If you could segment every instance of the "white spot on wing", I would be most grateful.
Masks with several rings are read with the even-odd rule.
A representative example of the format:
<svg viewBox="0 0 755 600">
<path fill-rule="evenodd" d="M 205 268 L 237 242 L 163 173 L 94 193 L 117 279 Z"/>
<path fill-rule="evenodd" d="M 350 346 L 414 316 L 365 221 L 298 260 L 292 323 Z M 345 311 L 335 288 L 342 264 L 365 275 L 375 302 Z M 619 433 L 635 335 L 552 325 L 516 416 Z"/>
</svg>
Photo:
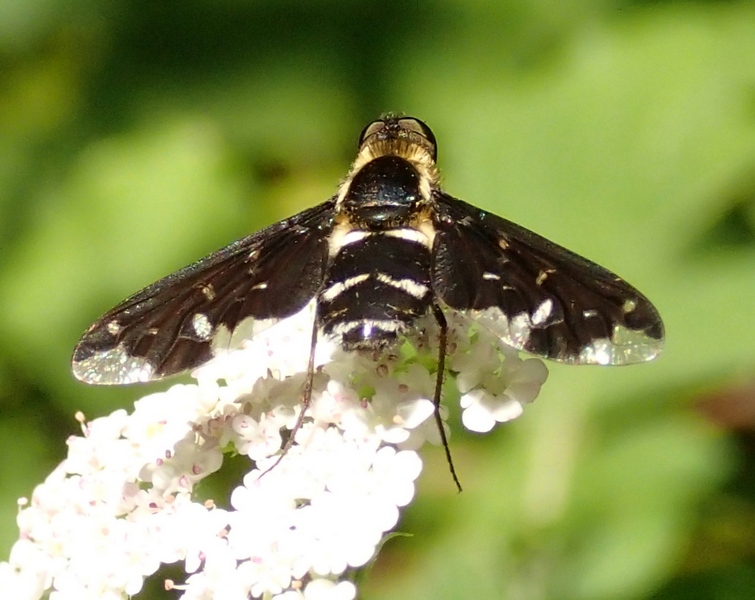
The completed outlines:
<svg viewBox="0 0 755 600">
<path fill-rule="evenodd" d="M 215 299 L 216 295 L 214 287 L 212 284 L 206 284 L 201 287 L 202 294 L 205 296 L 206 300 L 211 301 Z"/>
<path fill-rule="evenodd" d="M 632 312 L 636 309 L 638 304 L 636 299 L 628 299 L 623 302 L 622 309 L 625 314 Z"/>
<path fill-rule="evenodd" d="M 131 356 L 122 344 L 111 349 L 94 353 L 90 356 L 82 360 L 72 362 L 72 369 L 76 378 L 85 383 L 107 385 L 118 385 L 150 381 L 153 376 L 155 367 L 144 358 Z"/>
<path fill-rule="evenodd" d="M 555 272 L 555 270 L 553 269 L 548 269 L 544 270 L 540 270 L 536 279 L 536 285 L 540 286 L 547 279 L 550 274 Z"/>
<path fill-rule="evenodd" d="M 192 326 L 197 338 L 201 341 L 206 341 L 210 339 L 213 331 L 213 327 L 207 316 L 202 313 L 195 313 L 192 318 Z"/>
<path fill-rule="evenodd" d="M 553 311 L 553 303 L 552 299 L 545 299 L 533 313 L 531 319 L 532 325 L 536 327 L 541 326 L 546 324 Z"/>
<path fill-rule="evenodd" d="M 484 272 L 482 276 L 483 280 L 488 280 L 497 281 L 501 279 L 502 278 L 498 275 L 494 273 L 490 272 Z"/>
<path fill-rule="evenodd" d="M 649 336 L 641 331 L 630 329 L 621 325 L 615 325 L 610 341 L 607 337 L 597 339 L 583 349 L 577 362 L 588 364 L 609 365 L 620 365 L 637 363 L 652 360 L 662 351 L 663 341 Z"/>
</svg>

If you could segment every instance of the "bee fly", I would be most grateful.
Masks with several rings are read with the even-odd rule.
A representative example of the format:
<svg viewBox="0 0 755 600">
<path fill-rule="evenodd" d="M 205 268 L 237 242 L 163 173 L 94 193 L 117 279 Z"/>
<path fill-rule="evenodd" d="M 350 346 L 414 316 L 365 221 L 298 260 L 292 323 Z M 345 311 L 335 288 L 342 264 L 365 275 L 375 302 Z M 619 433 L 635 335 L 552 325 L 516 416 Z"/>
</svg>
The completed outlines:
<svg viewBox="0 0 755 600">
<path fill-rule="evenodd" d="M 304 405 L 310 401 L 315 347 L 319 336 L 333 336 L 345 350 L 377 350 L 391 345 L 422 316 L 432 313 L 438 324 L 440 344 L 435 394 L 437 420 L 444 371 L 447 340 L 446 311 L 462 312 L 492 330 L 509 346 L 552 360 L 575 364 L 620 365 L 652 360 L 662 348 L 663 326 L 657 310 L 640 292 L 606 269 L 522 227 L 448 195 L 440 189 L 435 135 L 422 121 L 411 117 L 388 117 L 371 122 L 361 133 L 357 158 L 337 193 L 325 202 L 242 239 L 150 285 L 106 313 L 88 329 L 75 348 L 72 363 L 74 376 L 88 384 L 126 384 L 160 379 L 201 365 L 213 358 L 214 343 L 250 321 L 276 321 L 292 316 L 314 300 L 316 305 Z"/>
</svg>

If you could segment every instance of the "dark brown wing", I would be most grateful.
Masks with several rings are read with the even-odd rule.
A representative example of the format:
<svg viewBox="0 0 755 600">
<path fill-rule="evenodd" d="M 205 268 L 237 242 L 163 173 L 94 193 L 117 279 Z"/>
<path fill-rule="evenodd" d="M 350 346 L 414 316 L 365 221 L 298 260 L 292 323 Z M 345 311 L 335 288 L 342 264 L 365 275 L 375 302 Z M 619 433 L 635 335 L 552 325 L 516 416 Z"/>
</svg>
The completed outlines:
<svg viewBox="0 0 755 600">
<path fill-rule="evenodd" d="M 199 366 L 212 358 L 213 342 L 219 334 L 228 336 L 249 319 L 272 322 L 296 314 L 315 296 L 323 282 L 328 252 L 328 241 L 335 209 L 335 199 L 323 203 L 240 240 L 150 285 L 106 313 L 85 332 L 75 349 L 72 361 L 73 374 L 81 381 L 92 384 L 123 384 L 160 379 Z"/>
<path fill-rule="evenodd" d="M 656 308 L 636 289 L 608 270 L 518 225 L 439 192 L 436 196 L 436 234 L 434 243 L 432 281 L 436 296 L 450 307 L 467 314 L 498 334 L 504 342 L 518 349 L 558 361 L 576 364 L 622 365 L 651 360 L 661 351 L 664 334 L 663 325 Z"/>
</svg>

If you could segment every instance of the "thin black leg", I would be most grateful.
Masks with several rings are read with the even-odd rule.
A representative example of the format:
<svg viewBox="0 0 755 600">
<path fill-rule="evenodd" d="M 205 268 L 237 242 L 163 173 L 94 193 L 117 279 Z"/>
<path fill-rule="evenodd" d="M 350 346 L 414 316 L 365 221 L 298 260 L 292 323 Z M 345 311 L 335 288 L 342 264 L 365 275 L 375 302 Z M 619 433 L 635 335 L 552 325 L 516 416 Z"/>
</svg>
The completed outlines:
<svg viewBox="0 0 755 600">
<path fill-rule="evenodd" d="M 434 403 L 434 415 L 440 434 L 449 467 L 454 481 L 459 491 L 463 491 L 455 470 L 447 438 L 440 413 L 440 406 L 445 370 L 445 363 L 447 348 L 447 340 L 448 328 L 446 319 L 441 309 L 437 304 L 433 304 L 433 313 L 440 329 L 439 342 L 438 367 L 436 378 L 436 383 L 433 401 Z"/>
</svg>

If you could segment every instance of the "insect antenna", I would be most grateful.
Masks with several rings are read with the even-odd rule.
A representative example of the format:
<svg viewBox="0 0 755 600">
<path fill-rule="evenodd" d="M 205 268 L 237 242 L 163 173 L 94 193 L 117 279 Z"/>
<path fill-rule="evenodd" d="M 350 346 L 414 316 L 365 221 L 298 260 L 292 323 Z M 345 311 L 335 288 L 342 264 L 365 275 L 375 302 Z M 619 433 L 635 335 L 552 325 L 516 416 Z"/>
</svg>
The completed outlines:
<svg viewBox="0 0 755 600">
<path fill-rule="evenodd" d="M 451 474 L 459 492 L 463 490 L 455 470 L 443 422 L 440 413 L 440 404 L 445 371 L 445 362 L 447 350 L 447 340 L 448 328 L 447 321 L 444 314 L 441 309 L 437 304 L 433 303 L 432 307 L 433 313 L 440 330 L 439 339 L 439 348 L 435 390 L 433 399 L 434 407 L 434 416 L 440 435 Z"/>
</svg>

